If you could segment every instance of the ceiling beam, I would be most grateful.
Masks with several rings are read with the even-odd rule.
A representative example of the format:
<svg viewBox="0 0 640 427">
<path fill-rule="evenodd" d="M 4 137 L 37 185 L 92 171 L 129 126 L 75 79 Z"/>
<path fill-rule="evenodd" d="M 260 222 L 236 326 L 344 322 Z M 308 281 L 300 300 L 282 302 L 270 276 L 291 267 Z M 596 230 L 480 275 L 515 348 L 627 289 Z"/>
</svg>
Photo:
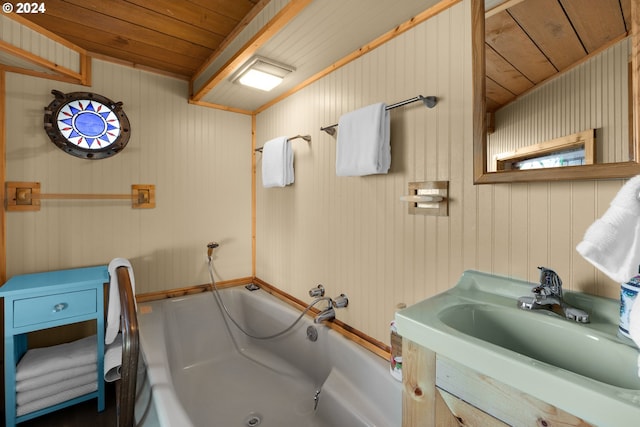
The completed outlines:
<svg viewBox="0 0 640 427">
<path fill-rule="evenodd" d="M 207 80 L 205 84 L 194 93 L 193 79 L 191 83 L 191 90 L 192 94 L 190 100 L 195 102 L 199 101 L 220 82 L 230 76 L 234 71 L 248 60 L 270 39 L 276 34 L 305 8 L 313 1 L 311 0 L 291 0 L 288 4 L 281 9 L 274 17 L 231 58 L 220 70 Z"/>
</svg>

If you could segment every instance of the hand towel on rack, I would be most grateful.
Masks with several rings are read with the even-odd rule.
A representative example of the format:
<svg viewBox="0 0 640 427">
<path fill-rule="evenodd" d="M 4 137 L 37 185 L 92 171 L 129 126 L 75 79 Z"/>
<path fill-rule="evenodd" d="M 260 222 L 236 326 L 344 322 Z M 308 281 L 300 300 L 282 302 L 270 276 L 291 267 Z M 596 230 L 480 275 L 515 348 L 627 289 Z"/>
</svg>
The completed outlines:
<svg viewBox="0 0 640 427">
<path fill-rule="evenodd" d="M 390 116 L 384 103 L 377 103 L 345 114 L 340 117 L 336 151 L 336 176 L 360 176 L 374 174 L 384 174 L 388 172 L 391 163 L 390 142 Z"/>
<path fill-rule="evenodd" d="M 17 365 L 16 370 L 16 381 L 20 381 L 44 375 L 58 370 L 69 369 L 78 366 L 97 363 L 97 338 L 95 334 L 94 335 L 74 341 L 49 347 L 37 348 L 28 350 Z"/>
<path fill-rule="evenodd" d="M 125 266 L 128 270 L 131 284 L 132 292 L 135 296 L 135 281 L 132 267 L 129 261 L 123 258 L 115 258 L 109 263 L 108 270 L 110 276 L 108 308 L 107 313 L 107 323 L 105 335 L 105 344 L 111 344 L 116 337 L 120 328 L 120 321 L 121 307 L 119 294 L 118 281 L 116 270 L 118 267 Z"/>
<path fill-rule="evenodd" d="M 106 349 L 104 359 L 104 378 L 106 382 L 113 382 L 121 378 L 120 370 L 122 363 L 122 335 L 120 332 L 111 344 L 106 345 Z"/>
<path fill-rule="evenodd" d="M 264 188 L 277 187 L 284 187 L 294 182 L 293 153 L 290 142 L 287 137 L 278 137 L 266 142 L 263 147 L 262 154 L 262 179 Z"/>
<path fill-rule="evenodd" d="M 640 263 L 640 174 L 627 182 L 619 191 L 612 201 L 608 210 L 588 228 L 582 241 L 577 245 L 576 249 L 583 257 L 616 282 L 623 283 L 637 274 Z"/>
</svg>

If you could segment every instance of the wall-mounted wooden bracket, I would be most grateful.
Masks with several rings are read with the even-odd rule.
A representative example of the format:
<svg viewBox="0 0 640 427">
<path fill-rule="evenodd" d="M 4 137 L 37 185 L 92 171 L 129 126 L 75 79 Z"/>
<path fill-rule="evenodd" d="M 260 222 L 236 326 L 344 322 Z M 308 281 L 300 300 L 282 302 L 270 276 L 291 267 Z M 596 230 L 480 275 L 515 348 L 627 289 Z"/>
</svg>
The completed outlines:
<svg viewBox="0 0 640 427">
<path fill-rule="evenodd" d="M 36 211 L 40 210 L 40 183 L 36 182 L 6 182 L 6 194 L 5 207 L 7 211 Z"/>
<path fill-rule="evenodd" d="M 155 208 L 155 185 L 150 184 L 146 185 L 138 184 L 140 185 L 132 185 L 132 208 L 141 209 L 148 209 Z"/>
<path fill-rule="evenodd" d="M 5 207 L 7 211 L 40 211 L 41 199 L 59 199 L 108 200 L 131 200 L 132 208 L 141 209 L 146 209 L 155 208 L 155 185 L 148 184 L 144 185 L 137 184 L 131 185 L 131 194 L 45 194 L 41 193 L 41 186 L 39 182 L 6 182 L 6 194 Z"/>
</svg>

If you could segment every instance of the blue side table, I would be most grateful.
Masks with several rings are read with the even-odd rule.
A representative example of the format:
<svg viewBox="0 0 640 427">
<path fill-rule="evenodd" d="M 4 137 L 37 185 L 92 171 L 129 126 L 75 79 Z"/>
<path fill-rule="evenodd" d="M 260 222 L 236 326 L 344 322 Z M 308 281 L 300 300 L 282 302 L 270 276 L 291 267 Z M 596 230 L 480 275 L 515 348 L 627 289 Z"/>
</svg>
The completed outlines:
<svg viewBox="0 0 640 427">
<path fill-rule="evenodd" d="M 97 397 L 99 413 L 105 408 L 105 387 L 103 378 L 104 356 L 104 284 L 110 282 L 107 266 L 91 267 L 14 276 L 0 288 L 0 297 L 4 298 L 5 321 L 4 330 L 5 338 L 5 410 L 7 427 L 12 427 L 19 423 L 68 406 Z M 90 320 L 97 320 L 97 390 L 53 406 L 16 417 L 16 365 L 27 350 L 27 333 L 30 332 Z"/>
</svg>

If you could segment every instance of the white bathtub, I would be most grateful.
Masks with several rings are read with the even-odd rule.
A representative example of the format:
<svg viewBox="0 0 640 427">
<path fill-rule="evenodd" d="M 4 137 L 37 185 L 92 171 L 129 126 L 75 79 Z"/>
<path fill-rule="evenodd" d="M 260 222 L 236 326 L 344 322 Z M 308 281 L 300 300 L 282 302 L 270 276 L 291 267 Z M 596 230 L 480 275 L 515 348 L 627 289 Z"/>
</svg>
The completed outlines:
<svg viewBox="0 0 640 427">
<path fill-rule="evenodd" d="M 211 292 L 141 304 L 138 315 L 143 361 L 140 365 L 136 419 L 139 425 L 147 427 L 237 427 L 247 426 L 276 427 L 299 426 L 322 427 L 357 427 L 362 426 L 395 427 L 401 425 L 401 384 L 390 376 L 387 362 L 323 325 L 315 325 L 307 315 L 293 330 L 281 337 L 267 341 L 249 339 L 223 318 Z M 298 311 L 262 290 L 250 292 L 243 287 L 221 290 L 221 296 L 236 320 L 255 335 L 270 335 L 283 329 L 299 316 Z M 314 343 L 306 337 L 309 325 L 317 327 L 318 337 Z M 317 406 L 314 410 L 316 393 L 318 393 Z"/>
</svg>

